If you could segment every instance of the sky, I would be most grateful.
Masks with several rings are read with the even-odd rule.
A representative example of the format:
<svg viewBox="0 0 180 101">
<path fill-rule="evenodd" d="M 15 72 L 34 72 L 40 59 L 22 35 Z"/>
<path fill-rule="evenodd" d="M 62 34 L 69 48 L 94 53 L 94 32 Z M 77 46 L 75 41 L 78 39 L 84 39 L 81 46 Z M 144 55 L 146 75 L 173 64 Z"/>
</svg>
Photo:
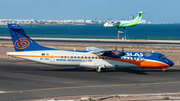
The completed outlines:
<svg viewBox="0 0 180 101">
<path fill-rule="evenodd" d="M 138 12 L 141 11 L 148 14 L 143 14 L 143 19 L 147 21 L 148 22 L 164 22 L 162 23 L 171 22 L 176 22 L 180 23 L 180 0 L 0 0 L 0 19 L 24 19 L 45 20 L 83 20 L 93 20 L 97 18 L 104 20 L 110 19 L 115 20 L 121 20 L 122 18 L 128 20 L 129 16 L 130 15 L 134 15 L 134 17 L 136 17 Z"/>
</svg>

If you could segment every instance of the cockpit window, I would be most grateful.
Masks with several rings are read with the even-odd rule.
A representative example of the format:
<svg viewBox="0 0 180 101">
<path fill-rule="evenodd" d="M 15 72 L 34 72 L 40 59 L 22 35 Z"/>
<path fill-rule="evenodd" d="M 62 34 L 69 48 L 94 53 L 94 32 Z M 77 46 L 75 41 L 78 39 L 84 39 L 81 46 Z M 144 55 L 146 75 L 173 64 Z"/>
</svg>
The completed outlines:
<svg viewBox="0 0 180 101">
<path fill-rule="evenodd" d="M 160 59 L 164 59 L 167 58 L 163 55 L 159 56 Z"/>
</svg>

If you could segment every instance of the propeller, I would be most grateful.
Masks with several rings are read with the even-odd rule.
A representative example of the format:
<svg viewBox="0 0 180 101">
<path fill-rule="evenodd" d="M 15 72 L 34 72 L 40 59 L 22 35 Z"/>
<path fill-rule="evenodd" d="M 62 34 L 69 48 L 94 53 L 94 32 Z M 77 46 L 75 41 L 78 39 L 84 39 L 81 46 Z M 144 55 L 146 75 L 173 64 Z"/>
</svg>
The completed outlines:
<svg viewBox="0 0 180 101">
<path fill-rule="evenodd" d="M 116 51 L 117 49 L 117 44 L 115 49 Z"/>
<path fill-rule="evenodd" d="M 138 12 L 134 12 L 134 14 L 140 14 Z M 144 13 L 141 14 L 148 14 L 146 13 L 142 12 Z"/>
<path fill-rule="evenodd" d="M 127 55 L 126 54 L 125 52 L 124 54 L 124 49 L 123 47 L 122 52 L 121 56 Z"/>
<path fill-rule="evenodd" d="M 126 55 L 126 53 L 124 51 L 124 46 L 122 49 L 121 57 L 122 56 Z M 117 51 L 117 46 L 116 44 L 115 51 Z M 112 51 L 112 56 L 113 54 L 113 49 Z"/>
</svg>

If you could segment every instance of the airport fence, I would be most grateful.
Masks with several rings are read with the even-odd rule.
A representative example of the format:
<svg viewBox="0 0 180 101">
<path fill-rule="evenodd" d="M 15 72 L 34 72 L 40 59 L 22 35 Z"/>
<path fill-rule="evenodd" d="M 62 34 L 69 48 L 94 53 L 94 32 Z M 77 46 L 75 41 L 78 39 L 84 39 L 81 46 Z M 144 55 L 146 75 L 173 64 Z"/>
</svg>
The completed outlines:
<svg viewBox="0 0 180 101">
<path fill-rule="evenodd" d="M 118 36 L 114 35 L 113 36 L 111 35 L 101 35 L 103 36 L 97 35 L 40 35 L 42 36 L 36 35 L 30 35 L 30 37 L 39 38 L 72 38 L 79 39 L 77 38 L 82 39 L 118 39 Z M 129 39 L 138 39 L 153 40 L 180 40 L 180 36 L 137 36 L 139 35 L 135 36 L 131 36 L 127 35 L 126 38 Z M 125 36 L 122 34 L 120 34 L 119 37 L 119 39 L 124 39 Z"/>
<path fill-rule="evenodd" d="M 50 35 L 42 34 L 43 35 L 39 34 L 40 35 L 33 34 L 29 34 L 30 37 L 35 38 L 67 38 L 82 39 L 118 39 L 118 36 L 116 35 L 52 35 L 54 34 Z M 129 39 L 137 39 L 152 40 L 180 40 L 180 36 L 150 36 L 134 35 L 127 35 L 126 38 Z M 125 35 L 124 37 L 124 34 L 119 34 L 119 39 L 124 39 Z M 10 37 L 10 35 L 2 35 L 4 34 L 0 35 L 0 37 Z"/>
</svg>

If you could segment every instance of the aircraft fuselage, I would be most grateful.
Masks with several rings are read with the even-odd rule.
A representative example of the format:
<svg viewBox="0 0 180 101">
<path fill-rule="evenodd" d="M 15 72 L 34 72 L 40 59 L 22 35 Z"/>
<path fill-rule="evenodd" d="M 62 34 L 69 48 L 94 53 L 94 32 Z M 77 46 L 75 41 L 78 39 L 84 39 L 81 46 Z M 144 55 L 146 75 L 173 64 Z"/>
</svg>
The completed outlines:
<svg viewBox="0 0 180 101">
<path fill-rule="evenodd" d="M 34 51 L 14 52 L 7 52 L 8 56 L 12 56 L 29 60 L 38 62 L 52 65 L 69 66 L 85 67 L 86 68 L 97 69 L 100 65 L 105 68 L 107 69 L 111 68 L 124 67 L 137 67 L 148 68 L 161 69 L 169 67 L 173 65 L 174 64 L 171 60 L 167 59 L 164 55 L 160 53 L 140 52 L 124 52 L 127 54 L 123 56 L 121 56 L 121 51 L 114 50 L 112 55 L 110 54 L 109 57 L 107 53 L 106 56 L 99 56 L 95 54 L 93 54 L 89 51 L 84 51 L 66 50 L 50 50 L 48 51 Z"/>
</svg>

